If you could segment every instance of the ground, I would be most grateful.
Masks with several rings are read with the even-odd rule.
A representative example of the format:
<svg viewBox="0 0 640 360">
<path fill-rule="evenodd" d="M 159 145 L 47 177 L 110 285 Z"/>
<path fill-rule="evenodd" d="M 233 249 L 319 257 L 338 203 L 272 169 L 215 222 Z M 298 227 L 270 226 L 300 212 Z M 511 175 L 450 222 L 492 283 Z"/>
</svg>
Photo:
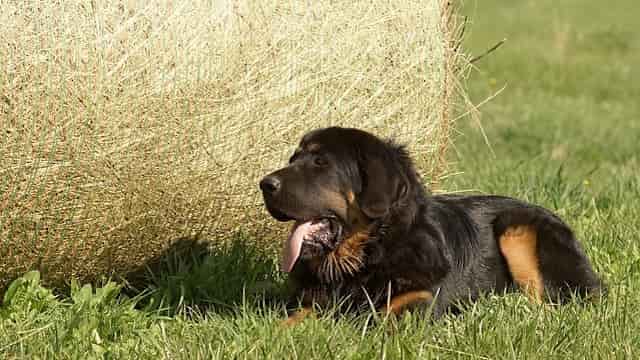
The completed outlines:
<svg viewBox="0 0 640 360">
<path fill-rule="evenodd" d="M 465 48 L 476 55 L 506 37 L 506 44 L 479 62 L 465 84 L 475 104 L 505 89 L 481 107 L 481 122 L 488 144 L 477 122 L 469 117 L 460 118 L 452 159 L 452 173 L 441 186 L 450 191 L 472 190 L 514 196 L 555 209 L 575 229 L 595 267 L 611 287 L 608 297 L 598 304 L 574 304 L 550 309 L 530 304 L 522 294 L 486 298 L 459 316 L 446 318 L 434 324 L 418 316 L 405 317 L 392 332 L 387 325 L 370 325 L 363 319 L 310 319 L 291 331 L 277 327 L 283 311 L 271 302 L 256 302 L 256 289 L 263 287 L 270 293 L 269 281 L 281 282 L 274 255 L 251 247 L 252 239 L 239 236 L 235 243 L 198 262 L 196 268 L 189 268 L 179 259 L 170 265 L 172 271 L 159 274 L 152 294 L 126 298 L 113 283 L 96 289 L 74 286 L 71 298 L 55 298 L 47 289 L 39 287 L 36 274 L 31 274 L 13 287 L 0 311 L 0 352 L 7 358 L 63 357 L 170 358 L 357 358 L 635 358 L 640 347 L 640 250 L 637 231 L 640 227 L 640 180 L 638 176 L 640 140 L 640 87 L 635 66 L 640 63 L 640 37 L 636 36 L 637 15 L 632 0 L 605 3 L 593 0 L 537 1 L 466 1 L 464 11 L 470 18 Z"/>
</svg>

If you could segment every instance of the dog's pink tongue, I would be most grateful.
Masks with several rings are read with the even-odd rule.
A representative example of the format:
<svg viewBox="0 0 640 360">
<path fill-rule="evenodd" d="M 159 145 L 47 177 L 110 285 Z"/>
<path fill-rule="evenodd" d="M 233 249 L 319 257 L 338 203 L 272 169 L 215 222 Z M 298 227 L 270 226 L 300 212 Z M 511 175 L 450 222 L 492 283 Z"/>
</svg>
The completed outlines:
<svg viewBox="0 0 640 360">
<path fill-rule="evenodd" d="M 281 270 L 285 272 L 290 272 L 292 269 L 300 253 L 305 235 L 309 234 L 312 230 L 313 225 L 309 221 L 302 223 L 296 222 L 284 246 L 282 257 Z"/>
</svg>

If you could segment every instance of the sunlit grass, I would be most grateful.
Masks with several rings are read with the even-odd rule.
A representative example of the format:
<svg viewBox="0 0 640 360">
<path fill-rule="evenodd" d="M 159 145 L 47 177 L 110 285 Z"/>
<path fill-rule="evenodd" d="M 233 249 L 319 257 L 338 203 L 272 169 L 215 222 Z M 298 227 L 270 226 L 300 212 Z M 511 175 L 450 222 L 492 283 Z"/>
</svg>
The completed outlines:
<svg viewBox="0 0 640 360">
<path fill-rule="evenodd" d="M 481 133 L 471 125 L 463 128 L 450 159 L 462 174 L 449 177 L 443 185 L 448 190 L 473 190 L 514 196 L 549 207 L 559 213 L 576 231 L 595 267 L 609 285 L 609 294 L 598 303 L 547 307 L 532 305 L 523 295 L 488 296 L 458 316 L 448 316 L 436 323 L 415 314 L 395 324 L 370 322 L 366 318 L 323 316 L 305 321 L 298 327 L 286 331 L 278 326 L 283 313 L 284 276 L 277 272 L 277 254 L 271 246 L 264 246 L 251 235 L 231 236 L 229 243 L 206 254 L 193 253 L 162 261 L 141 298 L 126 297 L 114 284 L 99 290 L 73 287 L 73 296 L 53 297 L 33 280 L 24 281 L 11 300 L 0 307 L 0 351 L 6 358 L 143 358 L 368 359 L 372 358 L 517 359 L 637 359 L 640 342 L 640 251 L 637 232 L 640 227 L 640 181 L 638 177 L 639 84 L 629 80 L 633 64 L 640 62 L 639 40 L 634 31 L 637 16 L 631 11 L 636 3 L 627 0 L 608 4 L 604 12 L 601 2 L 582 0 L 522 2 L 486 1 L 465 3 L 465 12 L 472 16 L 466 48 L 478 54 L 506 36 L 507 44 L 477 64 L 478 68 L 466 84 L 473 100 L 479 101 L 507 83 L 506 91 L 483 107 L 482 122 L 493 149 L 488 148 Z"/>
</svg>

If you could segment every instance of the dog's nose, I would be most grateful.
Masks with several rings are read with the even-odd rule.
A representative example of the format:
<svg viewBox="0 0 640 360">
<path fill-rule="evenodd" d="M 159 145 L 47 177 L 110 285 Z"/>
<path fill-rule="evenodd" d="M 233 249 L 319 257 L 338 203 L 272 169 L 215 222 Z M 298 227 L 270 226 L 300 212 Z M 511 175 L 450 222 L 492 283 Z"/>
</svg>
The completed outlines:
<svg viewBox="0 0 640 360">
<path fill-rule="evenodd" d="M 272 176 L 267 176 L 261 180 L 259 185 L 261 190 L 265 193 L 268 194 L 273 195 L 278 192 L 281 186 L 281 182 L 279 178 L 275 176 L 271 175 Z"/>
</svg>

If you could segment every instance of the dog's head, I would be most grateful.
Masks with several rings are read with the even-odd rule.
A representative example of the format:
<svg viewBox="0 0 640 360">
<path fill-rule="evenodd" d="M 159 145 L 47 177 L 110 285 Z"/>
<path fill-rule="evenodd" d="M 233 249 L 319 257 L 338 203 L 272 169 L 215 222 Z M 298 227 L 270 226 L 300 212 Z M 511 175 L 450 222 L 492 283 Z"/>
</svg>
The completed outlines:
<svg viewBox="0 0 640 360">
<path fill-rule="evenodd" d="M 361 257 L 353 254 L 355 248 L 361 249 L 360 243 L 366 241 L 369 225 L 379 219 L 385 218 L 392 210 L 406 198 L 410 190 L 410 182 L 401 162 L 408 159 L 402 149 L 361 130 L 346 128 L 332 127 L 311 131 L 305 135 L 286 166 L 264 177 L 260 183 L 266 207 L 271 215 L 279 221 L 295 221 L 291 234 L 285 245 L 282 268 L 290 272 L 297 259 L 315 259 L 321 262 L 323 258 L 332 256 L 339 261 L 352 257 L 358 258 L 350 260 L 356 268 Z"/>
</svg>

